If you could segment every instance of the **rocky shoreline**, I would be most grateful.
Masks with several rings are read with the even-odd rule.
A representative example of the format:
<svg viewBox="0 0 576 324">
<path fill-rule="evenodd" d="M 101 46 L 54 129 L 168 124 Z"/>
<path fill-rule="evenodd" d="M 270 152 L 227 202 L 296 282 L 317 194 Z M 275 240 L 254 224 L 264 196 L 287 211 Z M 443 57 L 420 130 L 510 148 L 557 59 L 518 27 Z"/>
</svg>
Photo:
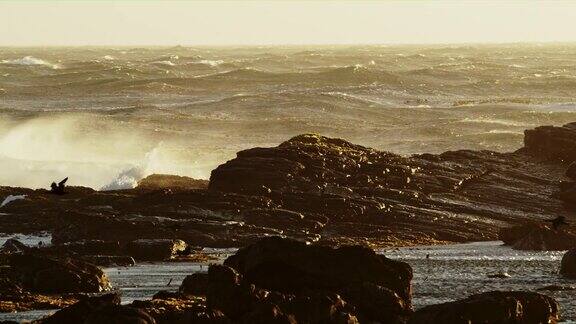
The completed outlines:
<svg viewBox="0 0 576 324">
<path fill-rule="evenodd" d="M 0 233 L 31 233 L 46 231 L 52 234 L 52 245 L 30 248 L 13 241 L 2 248 L 1 312 L 69 306 L 41 323 L 97 323 L 115 316 L 139 317 L 142 323 L 259 323 L 349 323 L 378 321 L 385 323 L 443 323 L 453 320 L 454 309 L 491 307 L 502 311 L 493 318 L 530 323 L 546 319 L 553 322 L 559 317 L 556 303 L 545 296 L 534 293 L 507 292 L 481 294 L 458 302 L 412 311 L 410 285 L 411 267 L 375 254 L 370 248 L 494 240 L 500 238 L 517 249 L 573 249 L 575 233 L 571 225 L 554 230 L 542 222 L 561 215 L 573 224 L 576 186 L 572 164 L 576 159 L 576 123 L 560 127 L 545 126 L 526 131 L 525 147 L 513 153 L 465 150 L 405 157 L 360 146 L 342 140 L 309 134 L 297 136 L 275 147 L 245 150 L 213 171 L 209 182 L 176 176 L 154 175 L 142 180 L 138 187 L 129 190 L 99 191 L 81 187 L 69 187 L 65 195 L 55 195 L 46 190 L 0 187 L 0 196 L 26 196 L 1 206 Z M 119 296 L 87 297 L 86 293 L 108 290 L 106 278 L 96 266 L 170 260 L 209 260 L 209 256 L 199 252 L 201 247 L 242 247 L 239 252 L 225 261 L 224 266 L 212 266 L 206 276 L 188 280 L 199 286 L 186 288 L 194 294 L 159 293 L 153 300 L 136 302 L 129 306 L 119 306 Z M 43 276 L 55 276 L 58 289 L 47 290 L 40 286 Z M 381 270 L 366 270 L 374 262 L 401 269 L 391 273 Z M 513 305 L 536 310 L 514 315 Z M 356 280 L 358 264 L 369 273 Z M 314 314 L 304 308 L 312 304 L 322 313 Z M 85 283 L 83 278 L 97 279 L 98 285 Z M 242 309 L 226 303 L 240 302 Z M 464 317 L 474 320 L 474 312 Z"/>
</svg>

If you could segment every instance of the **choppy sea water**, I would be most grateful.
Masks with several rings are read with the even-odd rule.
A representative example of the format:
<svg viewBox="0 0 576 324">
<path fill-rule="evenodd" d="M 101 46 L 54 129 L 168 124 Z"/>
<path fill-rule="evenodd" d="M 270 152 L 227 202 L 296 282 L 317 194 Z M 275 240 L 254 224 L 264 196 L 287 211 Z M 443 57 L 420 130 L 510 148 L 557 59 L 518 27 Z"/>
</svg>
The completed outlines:
<svg viewBox="0 0 576 324">
<path fill-rule="evenodd" d="M 563 252 L 539 252 L 517 251 L 503 245 L 499 241 L 449 245 L 402 248 L 378 251 L 388 257 L 409 263 L 414 270 L 413 289 L 413 302 L 415 309 L 434 304 L 457 300 L 479 292 L 498 290 L 513 290 L 536 291 L 540 288 L 551 285 L 576 286 L 576 280 L 569 280 L 561 278 L 558 273 Z M 181 263 L 164 262 L 160 263 L 142 263 L 132 267 L 117 267 L 104 269 L 114 286 L 122 292 L 124 303 L 130 303 L 134 300 L 151 298 L 155 293 L 161 290 L 175 291 L 186 276 L 192 273 L 207 271 L 207 265 L 195 263 Z M 556 298 L 560 305 L 562 317 L 565 322 L 576 323 L 576 290 L 569 291 L 538 291 Z M 31 311 L 9 314 L 0 314 L 0 320 L 28 321 L 42 317 L 55 311 Z M 499 279 L 490 279 L 487 275 L 507 272 L 511 278 Z M 29 237 L 24 240 L 30 243 L 38 242 L 39 237 Z M 233 251 L 224 250 L 222 256 Z M 0 242 L 7 238 L 1 237 Z"/>
<path fill-rule="evenodd" d="M 69 176 L 69 184 L 111 189 L 132 186 L 136 180 L 150 173 L 171 173 L 207 179 L 214 167 L 235 156 L 236 151 L 256 146 L 274 146 L 298 134 L 310 132 L 343 138 L 360 144 L 403 154 L 434 152 L 456 149 L 486 149 L 509 151 L 522 147 L 523 130 L 545 124 L 559 125 L 576 120 L 576 44 L 528 44 L 524 45 L 256 47 L 154 47 L 0 48 L 0 185 L 46 187 L 53 181 Z"/>
<path fill-rule="evenodd" d="M 569 286 L 576 286 L 576 280 L 563 279 L 559 274 L 560 264 L 564 251 L 545 252 L 535 251 L 518 251 L 502 245 L 500 241 L 463 244 L 402 248 L 396 250 L 382 251 L 388 257 L 409 263 L 414 270 L 413 289 L 413 303 L 416 309 L 424 306 L 457 300 L 477 293 L 498 290 L 512 290 L 535 291 L 548 295 L 556 299 L 560 304 L 562 318 L 567 321 L 576 321 L 576 290 L 558 291 L 539 291 L 537 289 L 552 285 Z M 502 279 L 488 278 L 488 274 L 507 273 L 511 277 Z"/>
</svg>

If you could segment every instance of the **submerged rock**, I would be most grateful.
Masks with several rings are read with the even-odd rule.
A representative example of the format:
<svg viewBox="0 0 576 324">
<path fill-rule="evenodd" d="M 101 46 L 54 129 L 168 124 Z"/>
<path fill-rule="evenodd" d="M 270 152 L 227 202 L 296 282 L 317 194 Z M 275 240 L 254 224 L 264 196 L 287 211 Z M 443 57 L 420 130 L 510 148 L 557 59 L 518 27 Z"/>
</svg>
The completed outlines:
<svg viewBox="0 0 576 324">
<path fill-rule="evenodd" d="M 530 292 L 497 292 L 488 292 L 474 295 L 462 300 L 442 304 L 427 306 L 415 312 L 409 320 L 409 324 L 435 324 L 458 323 L 555 323 L 559 320 L 558 306 L 556 302 L 550 297 L 541 294 Z"/>
</svg>

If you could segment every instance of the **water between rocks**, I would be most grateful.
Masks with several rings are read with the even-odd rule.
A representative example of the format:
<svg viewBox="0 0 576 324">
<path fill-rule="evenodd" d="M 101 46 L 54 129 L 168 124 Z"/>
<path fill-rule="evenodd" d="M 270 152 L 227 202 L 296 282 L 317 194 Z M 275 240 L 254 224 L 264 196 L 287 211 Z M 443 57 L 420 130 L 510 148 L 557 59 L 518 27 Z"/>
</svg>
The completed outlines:
<svg viewBox="0 0 576 324">
<path fill-rule="evenodd" d="M 534 291 L 550 285 L 576 286 L 576 280 L 569 280 L 561 278 L 558 273 L 561 259 L 564 252 L 537 252 L 517 251 L 503 245 L 498 241 L 440 246 L 423 246 L 380 250 L 379 252 L 390 258 L 405 261 L 414 268 L 413 291 L 413 304 L 416 309 L 429 305 L 460 299 L 476 293 L 494 290 L 519 290 Z M 132 267 L 123 267 L 105 268 L 106 272 L 114 286 L 122 291 L 124 304 L 137 299 L 147 299 L 160 290 L 176 290 L 186 275 L 196 272 L 207 271 L 207 265 L 186 262 L 182 263 L 164 262 L 160 263 L 142 263 Z M 576 289 L 565 291 L 539 291 L 555 298 L 560 304 L 563 319 L 568 323 L 576 323 Z M 54 311 L 28 311 L 18 313 L 0 314 L 0 320 L 10 320 L 27 321 L 39 318 Z M 46 242 L 46 236 L 39 237 L 19 236 L 27 244 L 36 244 L 39 240 Z M 505 273 L 511 277 L 500 279 L 488 278 L 488 274 Z M 234 250 L 223 250 L 222 257 Z M 0 237 L 1 245 L 9 237 Z"/>
</svg>

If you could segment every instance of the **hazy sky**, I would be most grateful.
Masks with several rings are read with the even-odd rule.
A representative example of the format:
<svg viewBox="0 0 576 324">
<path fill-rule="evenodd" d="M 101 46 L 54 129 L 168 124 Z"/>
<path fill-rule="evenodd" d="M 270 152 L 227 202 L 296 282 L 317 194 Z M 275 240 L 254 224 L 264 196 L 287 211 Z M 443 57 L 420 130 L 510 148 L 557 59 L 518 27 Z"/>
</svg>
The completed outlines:
<svg viewBox="0 0 576 324">
<path fill-rule="evenodd" d="M 0 45 L 178 45 L 271 44 L 332 44 L 512 42 L 576 41 L 576 1 L 346 1 L 152 1 L 110 1 L 12 1 L 0 0 Z"/>
</svg>

